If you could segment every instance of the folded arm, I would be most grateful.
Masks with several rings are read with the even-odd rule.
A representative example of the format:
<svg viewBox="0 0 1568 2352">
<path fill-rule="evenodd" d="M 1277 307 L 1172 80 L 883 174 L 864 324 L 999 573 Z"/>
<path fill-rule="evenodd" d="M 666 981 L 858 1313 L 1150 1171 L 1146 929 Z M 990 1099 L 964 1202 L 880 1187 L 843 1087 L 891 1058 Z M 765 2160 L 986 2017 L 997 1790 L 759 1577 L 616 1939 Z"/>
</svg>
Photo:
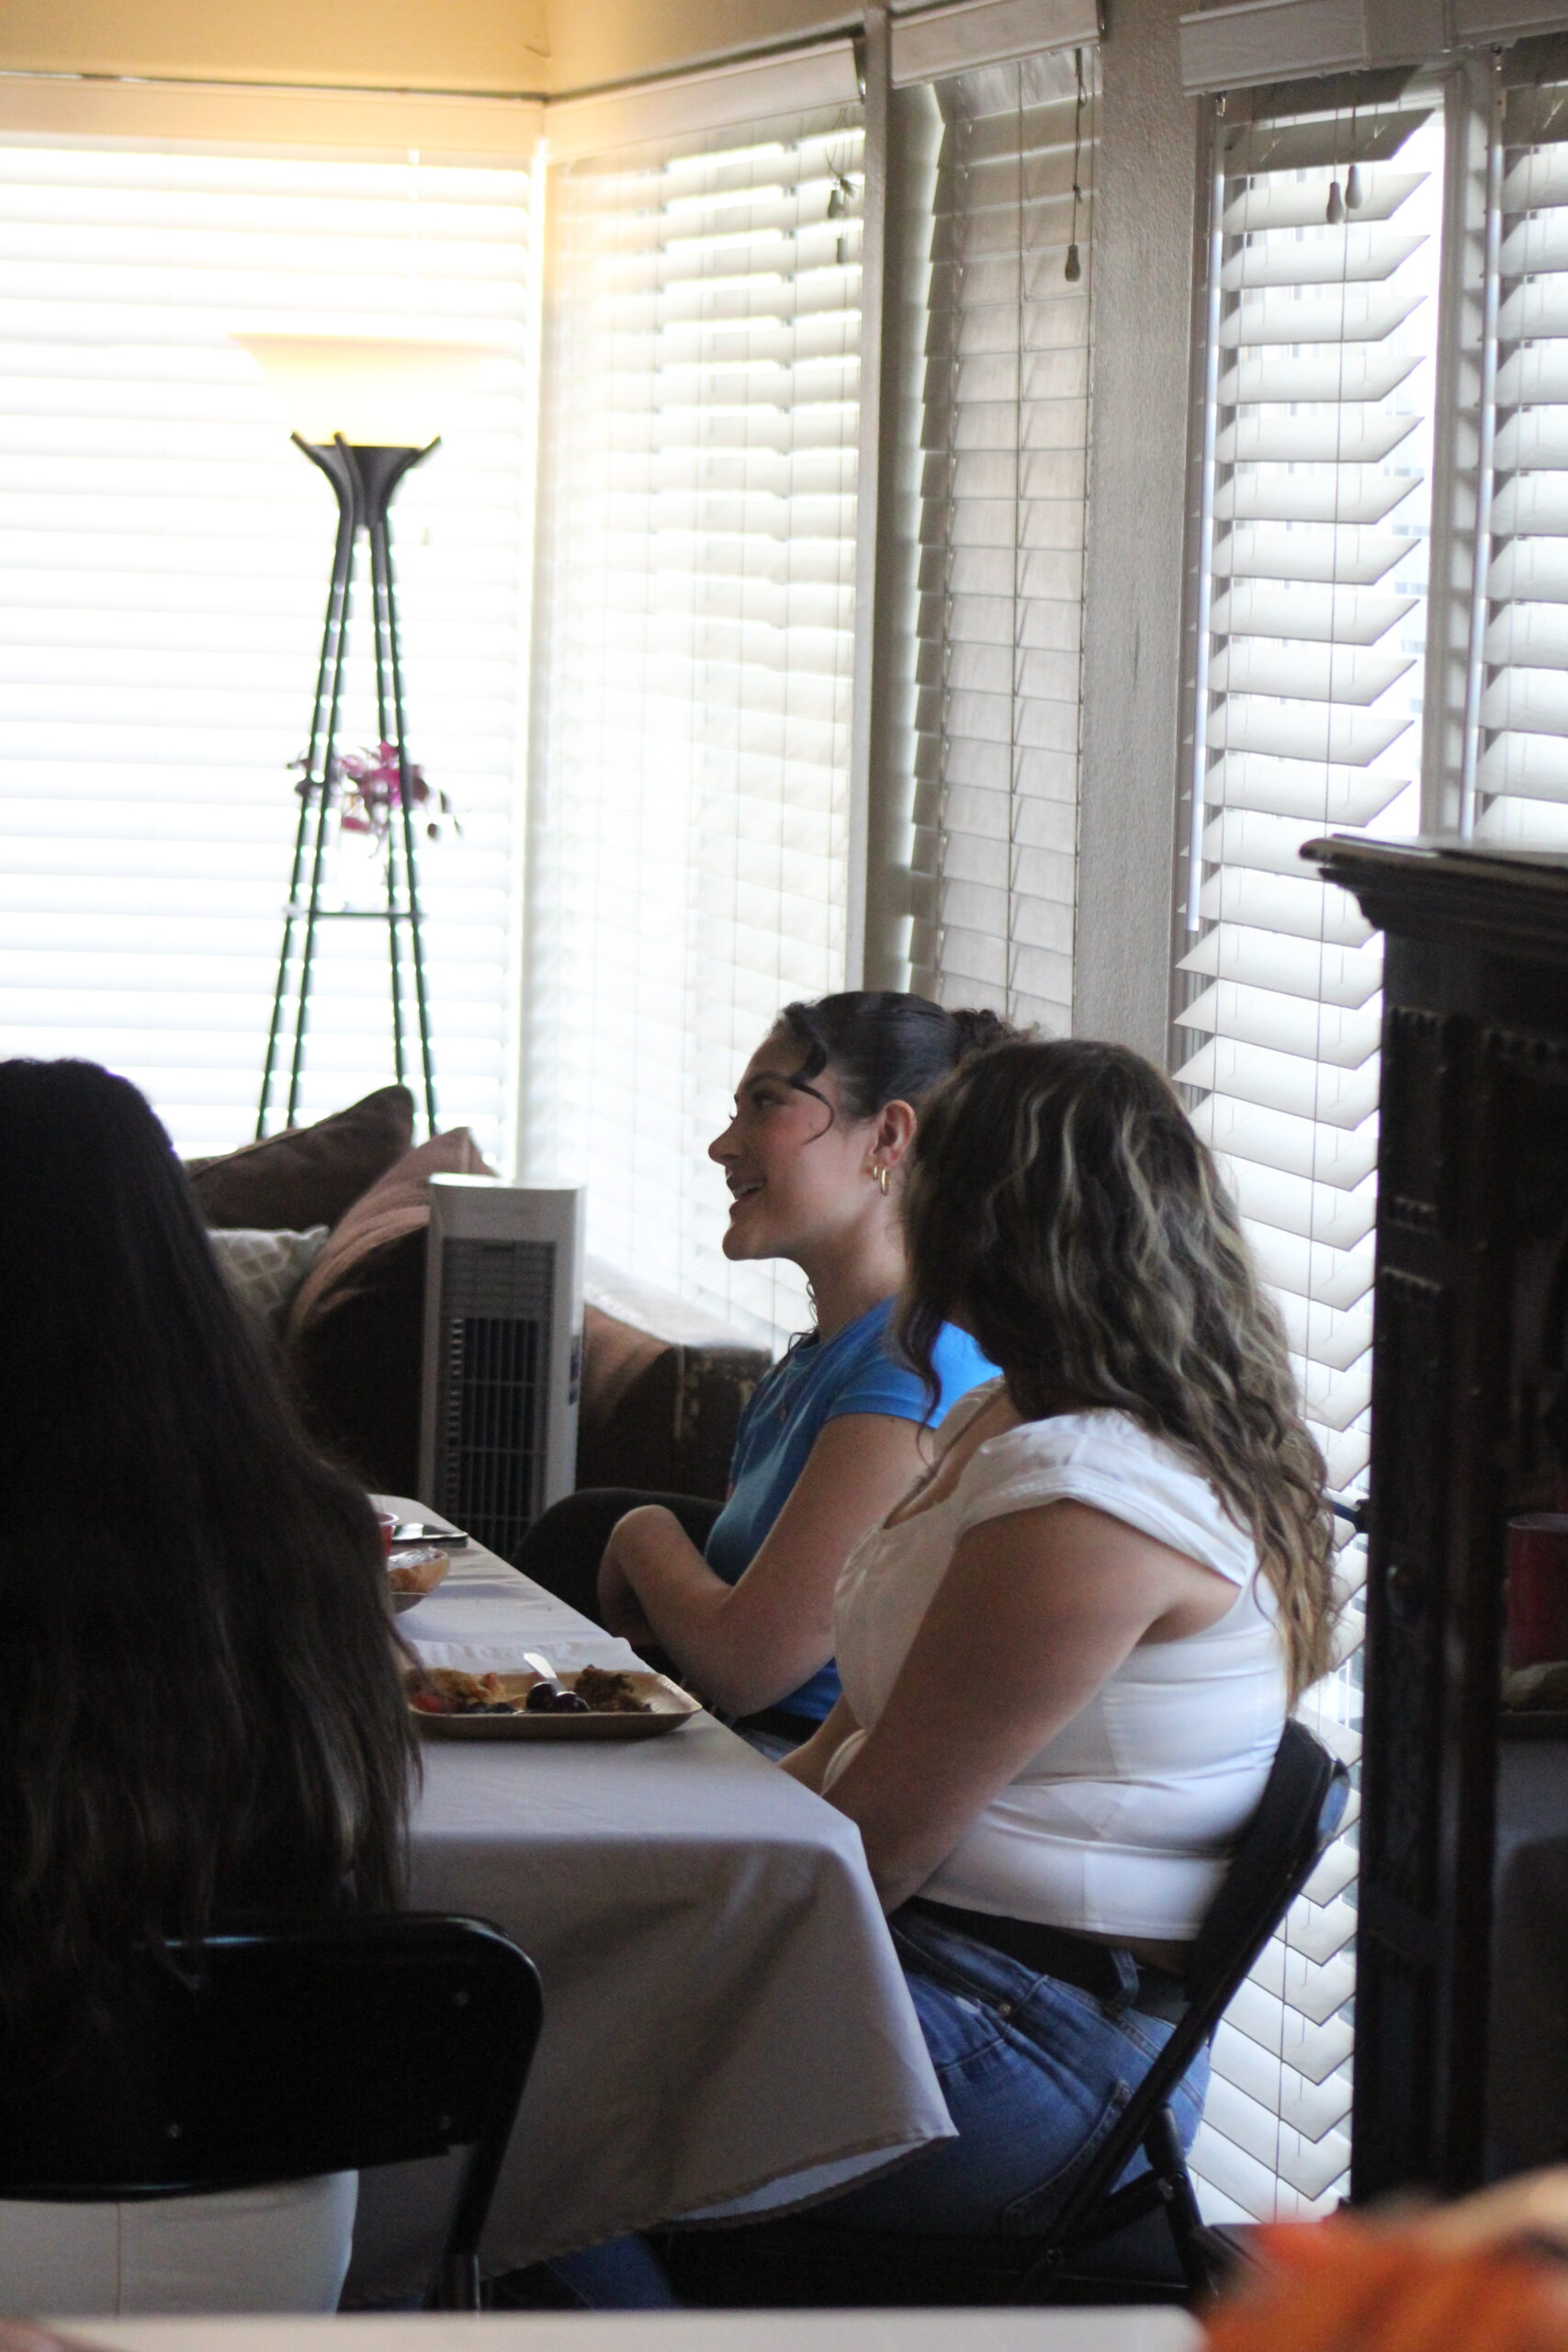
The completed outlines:
<svg viewBox="0 0 1568 2352">
<path fill-rule="evenodd" d="M 899 1499 L 923 1467 L 920 1424 L 887 1415 L 851 1413 L 827 1422 L 776 1521 L 740 1579 L 733 1587 L 716 1575 L 666 1509 L 648 1505 L 624 1517 L 613 1531 L 601 1572 L 600 1606 L 606 1625 L 635 1639 L 644 1624 L 705 1696 L 732 1714 L 752 1713 L 778 1702 L 821 1668 L 833 1654 L 833 1596 L 840 1570 L 852 1547 Z"/>
</svg>

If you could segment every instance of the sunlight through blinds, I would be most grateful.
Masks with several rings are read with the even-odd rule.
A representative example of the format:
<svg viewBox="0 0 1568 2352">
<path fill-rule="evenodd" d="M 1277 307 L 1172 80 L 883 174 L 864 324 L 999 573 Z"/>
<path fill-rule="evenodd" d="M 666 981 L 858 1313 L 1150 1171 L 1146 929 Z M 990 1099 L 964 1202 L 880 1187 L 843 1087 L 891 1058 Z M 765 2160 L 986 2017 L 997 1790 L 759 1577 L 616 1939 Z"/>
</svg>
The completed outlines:
<svg viewBox="0 0 1568 2352">
<path fill-rule="evenodd" d="M 550 173 L 552 292 L 546 321 L 525 1111 L 528 1167 L 589 1182 L 591 1249 L 613 1264 L 722 1310 L 769 1339 L 808 1319 L 794 1270 L 728 1266 L 719 1249 L 728 1201 L 705 1147 L 728 1120 L 735 1080 L 784 1003 L 841 987 L 844 973 L 863 164 L 859 109 L 840 109 L 558 164 Z"/>
<path fill-rule="evenodd" d="M 1178 1023 L 1187 1047 L 1176 1071 L 1236 1189 L 1251 1241 L 1282 1309 L 1306 1410 L 1337 1492 L 1355 1491 L 1368 1462 L 1381 948 L 1351 900 L 1301 865 L 1301 843 L 1329 830 L 1399 836 L 1417 831 L 1443 129 L 1434 96 L 1386 77 L 1347 89 L 1342 107 L 1239 120 L 1217 121 L 1196 643 L 1190 893 Z M 1214 2045 L 1214 2081 L 1193 2161 L 1219 2215 L 1307 2214 L 1333 2205 L 1348 2167 L 1355 1856 L 1350 1838 L 1339 1838 L 1235 2005 Z M 1308 1699 L 1303 1714 L 1347 1761 L 1359 1755 L 1359 1660 L 1353 1656 Z M 1359 1543 L 1340 1556 L 1348 1582 L 1359 1579 Z"/>
<path fill-rule="evenodd" d="M 1090 227 L 1096 52 L 1086 48 L 980 68 L 934 85 L 942 122 L 935 196 L 922 426 L 917 722 L 916 905 L 912 985 L 950 1004 L 982 1004 L 1060 1035 L 1071 1025 L 1090 312 Z"/>
<path fill-rule="evenodd" d="M 439 1113 L 506 1159 L 512 1121 L 527 498 L 533 425 L 525 338 L 531 272 L 530 172 L 382 157 L 11 140 L 0 141 L 6 316 L 0 375 L 0 1052 L 101 1059 L 145 1089 L 186 1153 L 227 1149 L 253 1132 L 297 808 L 288 764 L 304 748 L 335 515 L 328 487 L 296 449 L 231 329 L 443 334 L 511 347 L 393 506 L 412 755 L 456 804 L 463 832 L 425 847 L 423 867 Z M 392 1077 L 386 933 L 378 924 L 329 925 L 318 968 L 302 1116 L 333 1111 Z M 363 603 L 343 749 L 375 743 Z M 361 851 L 338 878 L 345 899 L 378 892 L 377 867 Z"/>
<path fill-rule="evenodd" d="M 1536 848 L 1568 850 L 1568 48 L 1559 41 L 1525 44 L 1505 60 L 1502 116 L 1492 175 L 1482 387 L 1485 548 L 1481 656 L 1466 740 L 1465 819 L 1476 840 Z"/>
</svg>

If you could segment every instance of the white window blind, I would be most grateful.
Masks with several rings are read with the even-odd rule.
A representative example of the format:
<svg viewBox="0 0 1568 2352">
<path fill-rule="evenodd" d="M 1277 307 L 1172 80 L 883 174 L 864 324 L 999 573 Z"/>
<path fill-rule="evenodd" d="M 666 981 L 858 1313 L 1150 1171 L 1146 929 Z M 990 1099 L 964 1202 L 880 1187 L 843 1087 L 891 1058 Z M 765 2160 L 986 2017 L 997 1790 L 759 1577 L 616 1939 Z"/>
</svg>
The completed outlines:
<svg viewBox="0 0 1568 2352">
<path fill-rule="evenodd" d="M 1089 406 L 1095 51 L 1083 48 L 976 69 L 934 85 L 942 122 L 936 183 L 923 404 L 916 712 L 915 904 L 911 984 L 951 1004 L 985 1004 L 1055 1035 L 1070 1027 L 1075 910 L 1083 560 Z"/>
<path fill-rule="evenodd" d="M 1283 1310 L 1303 1397 L 1337 1491 L 1355 1490 L 1368 1456 L 1381 950 L 1352 901 L 1301 865 L 1300 844 L 1327 830 L 1395 835 L 1417 831 L 1443 129 L 1434 96 L 1382 79 L 1331 105 L 1252 119 L 1221 116 L 1216 127 L 1200 559 L 1197 579 L 1189 923 L 1179 964 L 1179 1068 L 1201 1129 L 1224 1157 L 1258 1255 Z M 1320 2212 L 1338 2196 L 1348 2165 L 1354 1850 L 1339 1839 L 1222 2027 L 1195 2166 L 1218 2213 Z M 1307 1717 L 1348 1760 L 1358 1753 L 1355 1659 L 1312 1695 Z"/>
<path fill-rule="evenodd" d="M 1507 59 L 1489 187 L 1484 346 L 1481 356 L 1482 562 L 1477 618 L 1480 659 L 1470 683 L 1461 824 L 1478 839 L 1519 846 L 1568 849 L 1568 52 L 1561 43 L 1527 45 Z"/>
<path fill-rule="evenodd" d="M 393 506 L 412 755 L 456 803 L 464 831 L 424 849 L 423 867 L 438 1103 L 443 1124 L 471 1123 L 489 1150 L 508 1156 L 515 1052 L 514 862 L 521 847 L 519 677 L 525 630 L 527 499 L 533 426 L 525 349 L 531 268 L 530 169 L 424 163 L 416 156 L 35 138 L 0 141 L 6 326 L 0 370 L 0 1054 L 81 1055 L 105 1061 L 145 1088 L 186 1152 L 227 1148 L 253 1132 L 298 805 L 288 763 L 304 748 L 331 557 L 334 509 L 326 485 L 295 448 L 231 328 L 450 334 L 513 345 Z M 303 1117 L 333 1110 L 392 1076 L 386 937 L 379 925 L 327 925 L 317 967 Z M 343 749 L 374 743 L 367 598 L 361 598 Z M 333 887 L 374 895 L 377 872 L 362 854 Z"/>
<path fill-rule="evenodd" d="M 800 1287 L 773 1267 L 728 1267 L 719 1250 L 728 1202 L 705 1148 L 728 1118 L 735 1079 L 784 1002 L 842 986 L 846 904 L 863 144 L 858 109 L 838 108 L 564 163 L 553 168 L 542 442 L 525 1083 L 528 1165 L 588 1178 L 591 1246 L 605 1259 L 718 1306 L 769 1335 L 806 1320 Z"/>
</svg>

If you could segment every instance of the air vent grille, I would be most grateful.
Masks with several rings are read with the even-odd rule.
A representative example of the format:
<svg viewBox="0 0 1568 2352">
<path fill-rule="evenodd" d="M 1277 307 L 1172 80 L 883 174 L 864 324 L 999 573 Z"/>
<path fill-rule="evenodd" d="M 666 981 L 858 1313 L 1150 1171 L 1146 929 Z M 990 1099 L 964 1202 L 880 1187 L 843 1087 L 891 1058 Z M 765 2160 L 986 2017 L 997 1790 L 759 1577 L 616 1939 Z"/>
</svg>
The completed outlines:
<svg viewBox="0 0 1568 2352">
<path fill-rule="evenodd" d="M 510 1559 L 545 1502 L 554 1246 L 550 1243 L 448 1238 L 443 1245 L 442 1303 L 434 1505 L 490 1549 Z"/>
</svg>

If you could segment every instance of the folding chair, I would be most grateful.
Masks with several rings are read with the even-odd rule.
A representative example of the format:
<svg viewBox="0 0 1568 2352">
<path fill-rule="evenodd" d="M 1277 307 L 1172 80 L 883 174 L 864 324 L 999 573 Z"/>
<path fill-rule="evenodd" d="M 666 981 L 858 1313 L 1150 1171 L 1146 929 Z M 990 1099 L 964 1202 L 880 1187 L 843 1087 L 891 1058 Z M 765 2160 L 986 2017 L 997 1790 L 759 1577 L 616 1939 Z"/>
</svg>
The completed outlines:
<svg viewBox="0 0 1568 2352">
<path fill-rule="evenodd" d="M 437 2309 L 479 2309 L 479 2245 L 538 2035 L 542 2003 L 534 1964 L 493 1926 L 462 1918 L 411 1914 L 276 1925 L 170 1949 L 174 1966 L 145 1957 L 109 1998 L 107 2021 L 74 2041 L 59 2065 L 11 2064 L 0 2109 L 0 2199 L 81 2202 L 155 2199 L 237 2189 L 467 2151 L 428 2300 Z"/>
<path fill-rule="evenodd" d="M 825 2305 L 1184 2301 L 1209 2289 L 1220 2266 L 1220 2247 L 1202 2223 L 1171 2105 L 1180 2082 L 1340 1825 L 1349 1792 L 1348 1773 L 1314 1735 L 1293 1720 L 1285 1728 L 1260 1802 L 1239 1843 L 1192 1948 L 1187 1973 L 1190 2004 L 1046 2232 L 1033 2239 L 903 2233 L 840 2227 L 815 2214 L 733 2232 L 671 2233 L 659 2243 L 680 2291 L 701 2303 Z M 1115 2186 L 1141 2150 L 1149 2169 Z"/>
<path fill-rule="evenodd" d="M 1261 1800 L 1241 1839 L 1193 1946 L 1187 1971 L 1188 2007 L 1038 2248 L 1017 2290 L 1017 2301 L 1054 2300 L 1048 2290 L 1071 2278 L 1081 2256 L 1163 2207 L 1183 2284 L 1195 2295 L 1214 2284 L 1215 2251 L 1203 2225 L 1176 2126 L 1170 2099 L 1201 2046 L 1210 2041 L 1232 1999 L 1339 1827 L 1348 1798 L 1348 1774 L 1313 1734 L 1295 1720 L 1287 1724 Z M 1118 2188 L 1113 2185 L 1141 2147 L 1150 2168 Z"/>
</svg>

